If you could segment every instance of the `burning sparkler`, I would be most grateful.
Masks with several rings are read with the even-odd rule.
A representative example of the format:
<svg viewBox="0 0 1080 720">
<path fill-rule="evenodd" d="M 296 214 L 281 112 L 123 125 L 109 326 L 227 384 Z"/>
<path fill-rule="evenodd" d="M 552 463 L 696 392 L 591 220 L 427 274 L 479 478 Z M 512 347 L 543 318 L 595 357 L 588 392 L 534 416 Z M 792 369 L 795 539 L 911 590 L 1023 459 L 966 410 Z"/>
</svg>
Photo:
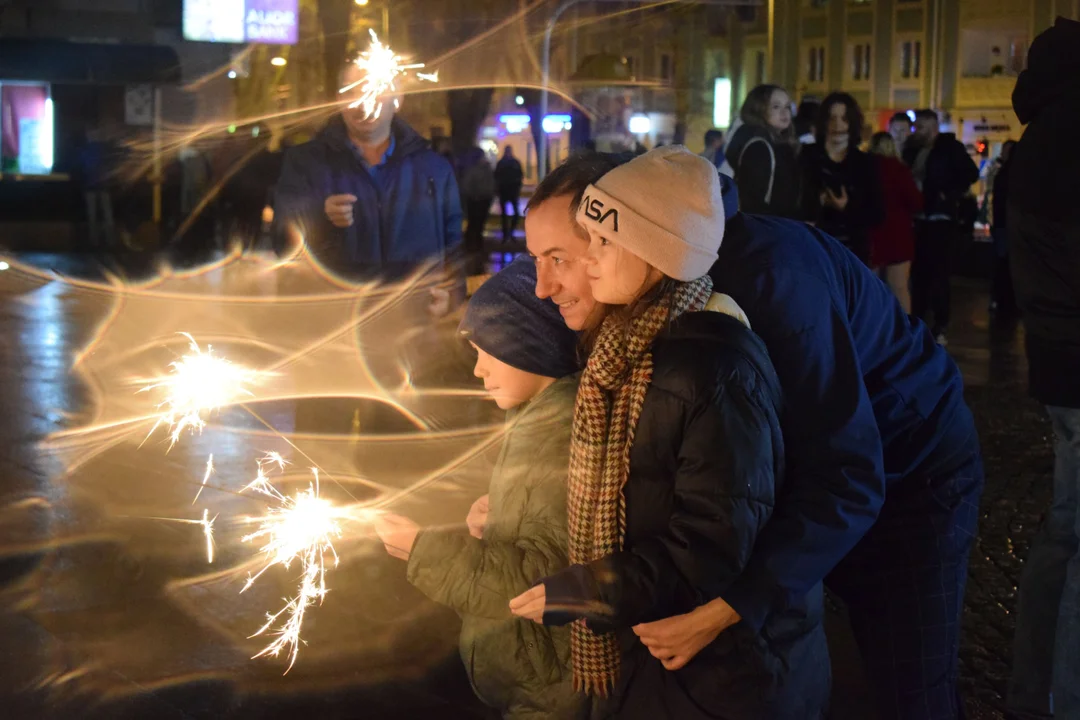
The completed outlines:
<svg viewBox="0 0 1080 720">
<path fill-rule="evenodd" d="M 206 423 L 203 414 L 252 396 L 245 386 L 255 382 L 259 373 L 214 355 L 210 345 L 204 353 L 192 336 L 186 333 L 180 333 L 189 339 L 191 353 L 170 364 L 171 373 L 151 380 L 140 392 L 163 388 L 166 393 L 164 400 L 157 406 L 164 409 L 147 437 L 163 424 L 170 428 L 170 450 L 184 431 L 201 432 Z"/>
<path fill-rule="evenodd" d="M 254 575 L 249 577 L 241 592 L 247 591 L 271 566 L 280 565 L 287 569 L 294 560 L 299 562 L 302 575 L 298 592 L 277 613 L 267 613 L 267 622 L 250 637 L 256 637 L 268 631 L 277 637 L 254 657 L 276 656 L 288 646 L 290 659 L 288 670 L 295 663 L 301 641 L 300 632 L 307 608 L 317 601 L 321 603 L 327 592 L 325 579 L 328 554 L 332 559 L 333 565 L 337 566 L 339 559 L 332 541 L 341 536 L 340 520 L 347 516 L 347 511 L 320 497 L 318 470 L 313 468 L 314 480 L 307 489 L 290 498 L 273 486 L 264 471 L 264 465 L 275 464 L 282 470 L 286 464 L 279 454 L 271 453 L 259 461 L 258 477 L 244 489 L 252 489 L 274 499 L 278 504 L 261 517 L 248 519 L 258 524 L 258 530 L 241 538 L 245 542 L 260 540 L 265 541 L 260 550 L 265 560 L 263 567 Z M 275 628 L 279 618 L 284 615 L 285 619 Z"/>
<path fill-rule="evenodd" d="M 393 94 L 397 89 L 397 81 L 411 70 L 417 70 L 424 67 L 423 63 L 406 64 L 403 58 L 379 40 L 374 30 L 369 30 L 372 44 L 353 63 L 364 73 L 361 79 L 340 89 L 338 93 L 343 94 L 359 87 L 361 96 L 348 107 L 352 108 L 362 107 L 366 116 L 374 119 L 380 116 L 385 96 Z M 438 82 L 438 71 L 434 73 L 414 73 L 417 79 L 432 82 Z M 394 99 L 396 109 L 399 101 Z"/>
</svg>

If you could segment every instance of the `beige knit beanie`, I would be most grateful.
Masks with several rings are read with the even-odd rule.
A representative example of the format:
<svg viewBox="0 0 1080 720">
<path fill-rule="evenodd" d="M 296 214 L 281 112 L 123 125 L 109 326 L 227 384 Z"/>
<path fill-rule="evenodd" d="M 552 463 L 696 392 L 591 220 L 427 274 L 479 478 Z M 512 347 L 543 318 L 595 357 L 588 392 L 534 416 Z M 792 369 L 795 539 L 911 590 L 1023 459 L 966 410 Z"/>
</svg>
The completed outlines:
<svg viewBox="0 0 1080 720">
<path fill-rule="evenodd" d="M 668 276 L 681 281 L 691 281 L 706 275 L 715 261 L 724 232 L 724 214 L 720 182 L 716 168 L 712 163 L 680 146 L 664 146 L 648 152 L 612 170 L 587 188 L 576 215 L 577 222 L 585 228 L 593 230 L 642 259 Z"/>
</svg>

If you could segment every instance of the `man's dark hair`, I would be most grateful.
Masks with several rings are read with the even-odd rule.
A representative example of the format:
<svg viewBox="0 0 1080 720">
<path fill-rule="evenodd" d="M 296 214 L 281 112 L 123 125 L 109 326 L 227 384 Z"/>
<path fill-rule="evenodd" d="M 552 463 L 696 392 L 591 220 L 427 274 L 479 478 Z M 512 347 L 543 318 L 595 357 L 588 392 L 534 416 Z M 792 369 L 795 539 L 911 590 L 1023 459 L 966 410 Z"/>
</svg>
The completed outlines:
<svg viewBox="0 0 1080 720">
<path fill-rule="evenodd" d="M 724 135 L 722 131 L 715 129 L 706 130 L 704 137 L 705 147 L 707 148 L 715 142 L 722 142 Z"/>
<path fill-rule="evenodd" d="M 828 95 L 823 101 L 819 109 L 815 132 L 817 142 L 823 144 L 827 138 L 828 130 L 828 123 L 833 105 L 842 104 L 845 108 L 845 115 L 848 125 L 849 146 L 853 148 L 857 147 L 861 141 L 864 116 L 855 98 L 848 93 L 840 92 L 835 92 Z"/>
<path fill-rule="evenodd" d="M 889 124 L 890 126 L 894 123 L 901 122 L 911 125 L 911 120 L 909 116 L 906 112 L 897 112 L 890 117 Z"/>
<path fill-rule="evenodd" d="M 914 111 L 916 121 L 921 119 L 926 120 L 931 120 L 936 123 L 940 123 L 940 119 L 937 113 L 933 109 L 925 108 Z"/>
<path fill-rule="evenodd" d="M 564 163 L 550 172 L 536 188 L 529 201 L 526 209 L 530 210 L 555 197 L 569 195 L 573 196 L 571 207 L 574 213 L 581 200 L 587 187 L 615 168 L 630 161 L 635 155 L 631 153 L 607 153 L 592 151 L 582 151 L 571 155 Z"/>
</svg>

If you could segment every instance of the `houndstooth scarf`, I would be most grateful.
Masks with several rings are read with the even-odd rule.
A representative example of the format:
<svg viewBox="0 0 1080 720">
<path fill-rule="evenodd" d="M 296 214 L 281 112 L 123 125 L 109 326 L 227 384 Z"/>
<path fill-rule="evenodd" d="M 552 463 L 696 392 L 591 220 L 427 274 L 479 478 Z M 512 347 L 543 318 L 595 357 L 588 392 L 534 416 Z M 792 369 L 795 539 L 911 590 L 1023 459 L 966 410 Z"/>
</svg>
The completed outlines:
<svg viewBox="0 0 1080 720">
<path fill-rule="evenodd" d="M 583 565 L 622 550 L 626 524 L 623 488 L 628 476 L 630 452 L 646 392 L 651 382 L 653 367 L 650 345 L 667 322 L 687 312 L 702 310 L 711 296 L 712 280 L 707 276 L 688 283 L 680 283 L 676 292 L 667 302 L 657 303 L 626 325 L 609 317 L 603 325 L 581 378 L 574 411 L 568 487 L 569 562 Z M 572 666 L 575 689 L 605 697 L 617 682 L 620 659 L 615 633 L 598 635 L 589 630 L 580 618 L 571 627 Z"/>
</svg>

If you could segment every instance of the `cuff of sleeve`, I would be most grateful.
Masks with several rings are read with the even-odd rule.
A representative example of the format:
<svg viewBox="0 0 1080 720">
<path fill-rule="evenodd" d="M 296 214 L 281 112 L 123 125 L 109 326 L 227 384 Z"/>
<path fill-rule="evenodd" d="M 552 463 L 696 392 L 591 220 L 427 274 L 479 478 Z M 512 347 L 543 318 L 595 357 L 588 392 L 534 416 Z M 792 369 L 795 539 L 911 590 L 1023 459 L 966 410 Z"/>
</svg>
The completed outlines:
<svg viewBox="0 0 1080 720">
<path fill-rule="evenodd" d="M 445 531 L 430 529 L 421 529 L 414 540 L 406 566 L 406 577 L 410 583 L 416 584 L 419 580 L 420 572 L 425 568 L 430 568 L 448 560 L 446 550 L 450 545 Z"/>
<path fill-rule="evenodd" d="M 589 568 L 583 565 L 572 565 L 566 569 L 539 581 L 545 588 L 545 609 L 543 617 L 543 625 L 558 626 L 567 624 L 577 619 L 587 616 L 587 608 L 594 603 L 598 596 L 597 586 Z"/>
<path fill-rule="evenodd" d="M 726 603 L 737 612 L 741 619 L 741 622 L 748 626 L 755 634 L 759 633 L 765 621 L 772 610 L 772 604 L 770 594 L 758 586 L 740 579 L 720 595 Z"/>
</svg>

